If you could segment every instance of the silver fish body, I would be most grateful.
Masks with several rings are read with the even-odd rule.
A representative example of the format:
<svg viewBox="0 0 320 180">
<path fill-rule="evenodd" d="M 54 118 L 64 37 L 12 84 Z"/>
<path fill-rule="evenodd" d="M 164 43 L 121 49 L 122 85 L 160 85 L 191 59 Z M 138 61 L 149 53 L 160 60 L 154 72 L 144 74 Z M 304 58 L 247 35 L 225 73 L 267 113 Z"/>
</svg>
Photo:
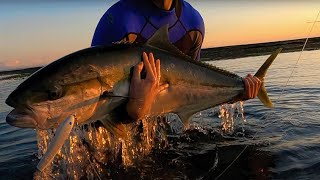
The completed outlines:
<svg viewBox="0 0 320 180">
<path fill-rule="evenodd" d="M 23 128 L 35 128 L 46 129 L 58 126 L 69 114 L 76 114 L 78 124 L 86 124 L 99 120 L 106 126 L 111 126 L 124 120 L 122 115 L 126 114 L 125 105 L 128 100 L 128 96 L 132 68 L 141 61 L 142 52 L 151 52 L 161 60 L 161 83 L 169 83 L 169 88 L 158 96 L 152 107 L 152 115 L 158 115 L 171 112 L 176 113 L 187 123 L 191 115 L 202 110 L 218 105 L 238 100 L 244 94 L 244 85 L 241 77 L 235 74 L 210 65 L 194 61 L 182 53 L 172 45 L 168 43 L 167 28 L 161 28 L 144 46 L 134 45 L 117 45 L 110 47 L 93 47 L 70 54 L 52 63 L 37 71 L 17 87 L 7 98 L 6 103 L 14 108 L 7 116 L 7 122 L 12 125 Z M 266 104 L 270 103 L 263 86 L 261 94 Z M 272 61 L 267 63 L 268 67 L 263 67 L 261 71 L 265 72 L 279 51 L 272 56 Z M 262 81 L 266 73 L 258 73 Z"/>
</svg>

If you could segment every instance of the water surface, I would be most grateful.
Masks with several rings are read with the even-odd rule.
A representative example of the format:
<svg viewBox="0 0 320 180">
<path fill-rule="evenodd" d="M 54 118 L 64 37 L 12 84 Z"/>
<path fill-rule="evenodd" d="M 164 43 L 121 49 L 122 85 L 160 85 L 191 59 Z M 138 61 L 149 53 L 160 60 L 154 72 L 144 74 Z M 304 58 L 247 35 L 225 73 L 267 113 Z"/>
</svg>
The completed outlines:
<svg viewBox="0 0 320 180">
<path fill-rule="evenodd" d="M 135 164 L 124 170 L 118 170 L 119 174 L 113 174 L 115 179 L 121 177 L 177 178 L 196 179 L 200 178 L 207 179 L 218 178 L 224 179 L 235 177 L 239 179 L 254 178 L 267 179 L 271 178 L 278 179 L 317 179 L 320 175 L 320 147 L 319 143 L 320 131 L 320 114 L 319 110 L 320 102 L 320 50 L 304 52 L 298 64 L 299 52 L 280 54 L 269 70 L 266 80 L 267 91 L 275 104 L 275 109 L 268 109 L 262 106 L 258 99 L 250 100 L 244 103 L 246 123 L 242 124 L 241 118 L 235 121 L 233 133 L 227 133 L 222 131 L 218 107 L 197 114 L 194 118 L 192 124 L 192 129 L 181 135 L 167 137 L 168 149 L 155 149 L 143 160 L 144 164 Z M 38 151 L 36 131 L 31 129 L 22 129 L 9 126 L 5 121 L 6 116 L 12 108 L 8 107 L 4 102 L 9 93 L 27 77 L 12 74 L 0 76 L 0 179 L 32 179 L 38 159 L 36 155 Z M 267 56 L 257 56 L 230 60 L 210 61 L 209 63 L 237 73 L 244 76 L 248 73 L 254 73 L 267 58 Z M 178 125 L 173 125 L 179 133 Z"/>
</svg>

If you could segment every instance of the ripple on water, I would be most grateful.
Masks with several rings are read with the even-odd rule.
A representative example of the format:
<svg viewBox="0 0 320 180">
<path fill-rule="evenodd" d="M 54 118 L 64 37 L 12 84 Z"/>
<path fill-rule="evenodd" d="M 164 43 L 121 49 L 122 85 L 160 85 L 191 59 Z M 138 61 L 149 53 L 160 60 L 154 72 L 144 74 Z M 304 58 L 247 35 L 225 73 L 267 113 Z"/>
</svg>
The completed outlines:
<svg viewBox="0 0 320 180">
<path fill-rule="evenodd" d="M 275 109 L 268 109 L 262 106 L 259 100 L 248 100 L 244 105 L 246 122 L 243 126 L 242 121 L 235 121 L 233 133 L 225 133 L 221 128 L 223 123 L 219 117 L 219 108 L 214 108 L 197 114 L 193 120 L 193 129 L 183 133 L 181 123 L 175 120 L 171 122 L 171 130 L 175 135 L 168 136 L 168 141 L 162 142 L 168 149 L 151 149 L 150 156 L 127 168 L 116 166 L 118 162 L 114 159 L 111 163 L 104 164 L 91 158 L 92 164 L 87 158 L 85 161 L 87 169 L 82 169 L 91 177 L 97 177 L 91 165 L 99 167 L 109 176 L 123 178 L 123 174 L 133 178 L 150 177 L 158 178 L 162 177 L 187 179 L 203 177 L 209 179 L 219 176 L 224 180 L 232 177 L 257 179 L 258 178 L 295 179 L 315 179 L 320 176 L 320 143 L 320 113 L 318 113 L 320 105 L 320 75 L 319 50 L 311 52 L 305 52 L 288 83 L 286 84 L 296 62 L 299 53 L 281 53 L 268 72 L 266 79 L 267 90 L 275 105 Z M 6 179 L 20 179 L 24 178 L 31 179 L 38 159 L 34 154 L 38 151 L 35 130 L 14 128 L 5 123 L 5 115 L 12 109 L 4 103 L 6 97 L 24 79 L 13 76 L 2 76 L 0 82 L 0 174 L 6 174 Z M 210 63 L 244 76 L 248 73 L 254 73 L 268 56 L 242 58 L 225 61 L 215 61 Z M 102 144 L 109 139 L 95 133 L 95 143 Z M 64 173 L 68 170 L 74 170 L 78 167 L 64 163 L 60 163 Z M 97 153 L 92 153 L 90 157 L 104 157 L 105 153 L 112 153 L 95 149 Z M 78 151 L 79 159 L 87 157 L 80 156 L 85 144 L 81 144 L 75 147 Z M 60 160 L 64 158 L 76 161 L 78 156 L 60 156 Z M 225 173 L 221 174 L 235 159 L 241 152 L 242 154 Z M 146 152 L 138 149 L 137 151 L 123 152 L 131 155 Z M 64 153 L 68 155 L 69 151 L 65 148 Z M 149 133 L 154 132 L 151 127 Z M 125 162 L 130 162 L 130 158 Z"/>
</svg>

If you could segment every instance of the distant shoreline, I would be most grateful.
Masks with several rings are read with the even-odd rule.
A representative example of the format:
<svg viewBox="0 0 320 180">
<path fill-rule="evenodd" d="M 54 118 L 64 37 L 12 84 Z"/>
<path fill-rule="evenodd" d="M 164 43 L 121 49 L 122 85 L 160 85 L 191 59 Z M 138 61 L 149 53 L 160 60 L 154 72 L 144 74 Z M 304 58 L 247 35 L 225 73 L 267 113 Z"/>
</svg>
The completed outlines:
<svg viewBox="0 0 320 180">
<path fill-rule="evenodd" d="M 301 39 L 281 41 L 262 43 L 252 44 L 240 45 L 220 47 L 203 49 L 201 51 L 201 60 L 205 61 L 212 60 L 232 59 L 246 57 L 254 56 L 269 55 L 274 51 L 279 48 L 283 48 L 282 53 L 294 52 L 301 51 L 306 40 L 306 38 Z M 313 38 L 309 38 L 304 51 L 316 50 L 320 49 L 320 37 L 315 37 Z"/>
<path fill-rule="evenodd" d="M 211 48 L 201 49 L 201 61 L 208 61 L 233 59 L 238 58 L 254 56 L 269 55 L 274 51 L 279 48 L 283 48 L 282 53 L 293 52 L 301 51 L 306 40 L 305 38 L 303 39 L 289 40 L 263 43 L 251 44 L 242 45 L 228 46 Z M 17 74 L 24 73 L 29 75 L 42 67 L 33 67 L 31 68 L 20 69 L 14 70 L 0 71 L 0 75 Z M 320 49 L 320 37 L 316 37 L 312 38 L 309 38 L 308 42 L 305 48 L 305 51 L 316 50 Z"/>
<path fill-rule="evenodd" d="M 36 71 L 42 67 L 30 67 L 32 68 L 27 68 L 14 70 L 0 71 L 0 75 L 4 76 L 3 75 L 19 74 L 23 73 L 24 74 L 30 74 Z"/>
</svg>

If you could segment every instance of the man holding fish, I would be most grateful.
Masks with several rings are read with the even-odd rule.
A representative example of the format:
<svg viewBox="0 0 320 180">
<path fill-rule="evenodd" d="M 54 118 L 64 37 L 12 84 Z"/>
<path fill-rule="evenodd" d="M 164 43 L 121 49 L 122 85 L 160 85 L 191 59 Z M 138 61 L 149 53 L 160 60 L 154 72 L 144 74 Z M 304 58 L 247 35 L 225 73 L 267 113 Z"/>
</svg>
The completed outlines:
<svg viewBox="0 0 320 180">
<path fill-rule="evenodd" d="M 107 45 L 111 45 L 114 43 L 132 43 L 143 44 L 161 27 L 168 24 L 169 39 L 173 45 L 186 55 L 190 56 L 194 61 L 200 61 L 200 52 L 204 36 L 204 23 L 202 18 L 198 11 L 194 9 L 191 5 L 183 0 L 121 0 L 109 8 L 109 9 L 103 16 L 97 26 L 92 42 L 92 46 Z M 150 113 L 150 107 L 159 93 L 167 89 L 170 85 L 166 84 L 160 84 L 160 59 L 155 60 L 154 56 L 152 52 L 148 54 L 144 52 L 142 56 L 143 61 L 136 65 L 132 76 L 129 94 L 130 98 L 127 104 L 127 111 L 129 116 L 133 119 L 138 119 L 142 118 Z M 262 82 L 256 77 L 249 74 L 243 80 L 245 87 L 245 92 L 243 96 L 240 100 L 245 100 L 255 98 L 259 91 Z M 146 77 L 142 79 L 141 74 L 145 67 Z"/>
<path fill-rule="evenodd" d="M 204 35 L 204 28 L 203 21 L 199 13 L 183 0 L 121 0 L 110 8 L 101 19 L 96 30 L 92 43 L 92 47 L 78 51 L 63 57 L 51 63 L 33 74 L 19 85 L 6 99 L 6 104 L 14 108 L 6 117 L 7 123 L 13 126 L 23 128 L 34 128 L 46 130 L 52 128 L 57 128 L 54 138 L 47 151 L 38 165 L 38 170 L 43 171 L 51 162 L 70 134 L 75 124 L 84 125 L 100 121 L 105 128 L 112 134 L 122 133 L 118 128 L 129 115 L 132 120 L 137 120 L 149 115 L 158 115 L 168 113 L 176 113 L 187 127 L 192 115 L 202 110 L 226 103 L 258 97 L 265 106 L 272 107 L 272 103 L 268 96 L 263 82 L 268 69 L 281 50 L 277 50 L 267 59 L 254 76 L 249 75 L 244 79 L 234 73 L 203 63 L 198 62 Z M 161 59 L 163 69 L 160 72 L 160 60 L 156 60 L 151 52 Z M 143 61 L 141 63 L 141 53 Z M 112 46 L 113 42 L 117 44 Z M 128 114 L 123 113 L 126 110 Z"/>
</svg>

